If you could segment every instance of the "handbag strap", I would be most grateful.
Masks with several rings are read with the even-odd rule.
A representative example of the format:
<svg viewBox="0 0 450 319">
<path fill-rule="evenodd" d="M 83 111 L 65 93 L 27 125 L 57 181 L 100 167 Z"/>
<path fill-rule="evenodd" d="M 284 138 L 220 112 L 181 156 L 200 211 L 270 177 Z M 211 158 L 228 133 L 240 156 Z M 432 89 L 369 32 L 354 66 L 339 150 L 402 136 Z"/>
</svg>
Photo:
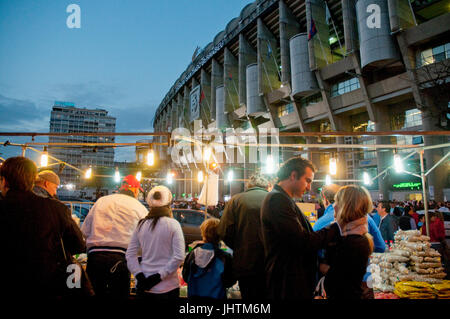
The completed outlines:
<svg viewBox="0 0 450 319">
<path fill-rule="evenodd" d="M 316 287 L 315 291 L 315 295 L 319 296 L 325 299 L 327 298 L 327 295 L 325 290 L 324 285 L 325 276 L 323 276 L 319 281 Z"/>
<path fill-rule="evenodd" d="M 71 261 L 67 259 L 67 255 L 65 249 L 64 243 L 63 240 L 61 236 L 59 236 L 60 241 L 61 245 L 61 248 L 63 253 L 64 259 L 65 261 L 70 263 Z"/>
</svg>

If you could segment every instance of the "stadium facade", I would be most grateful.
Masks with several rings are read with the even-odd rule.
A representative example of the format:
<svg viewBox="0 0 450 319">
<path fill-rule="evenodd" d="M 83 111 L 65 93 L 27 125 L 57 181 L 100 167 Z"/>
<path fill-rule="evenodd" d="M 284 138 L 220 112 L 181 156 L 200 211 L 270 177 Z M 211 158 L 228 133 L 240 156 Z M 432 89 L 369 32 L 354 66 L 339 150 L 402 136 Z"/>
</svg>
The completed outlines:
<svg viewBox="0 0 450 319">
<path fill-rule="evenodd" d="M 441 131 L 450 129 L 449 109 L 450 43 L 450 8 L 447 1 L 369 0 L 258 0 L 244 7 L 239 16 L 231 20 L 214 39 L 192 58 L 192 62 L 174 83 L 157 109 L 153 122 L 154 132 L 171 132 L 177 128 L 184 128 L 192 134 L 196 133 L 200 123 L 204 128 L 215 129 L 221 132 L 277 129 L 281 132 L 321 132 L 344 131 L 350 132 L 385 131 Z M 402 148 L 381 150 L 328 147 L 302 149 L 283 146 L 277 155 L 279 163 L 295 155 L 307 156 L 318 168 L 315 179 L 322 180 L 327 173 L 329 158 L 337 157 L 338 171 L 335 180 L 360 180 L 364 171 L 375 177 L 392 164 L 394 151 L 405 157 L 411 152 Z M 358 136 L 329 138 L 280 136 L 277 142 L 290 145 L 313 144 L 408 144 L 439 145 L 450 142 L 448 135 L 430 136 Z M 368 187 L 374 198 L 403 200 L 421 198 L 421 179 L 407 174 L 397 175 L 389 170 Z M 160 147 L 158 153 L 162 167 L 173 170 L 179 180 L 172 187 L 178 198 L 183 194 L 198 195 L 201 186 L 196 181 L 197 171 L 204 169 L 197 163 L 173 163 L 173 147 Z M 246 179 L 266 161 L 266 153 L 258 155 L 258 163 L 251 163 L 246 156 L 243 163 L 220 163 L 220 197 L 243 190 L 243 182 L 237 181 L 227 184 L 225 176 L 228 169 L 233 169 L 235 179 Z M 448 157 L 446 162 L 436 167 L 427 177 L 429 197 L 439 201 L 450 198 Z M 449 151 L 448 147 L 424 151 L 425 166 L 428 170 Z M 409 170 L 420 174 L 419 156 L 415 153 L 405 164 Z M 313 184 L 316 191 L 324 183 L 318 182 Z"/>
</svg>

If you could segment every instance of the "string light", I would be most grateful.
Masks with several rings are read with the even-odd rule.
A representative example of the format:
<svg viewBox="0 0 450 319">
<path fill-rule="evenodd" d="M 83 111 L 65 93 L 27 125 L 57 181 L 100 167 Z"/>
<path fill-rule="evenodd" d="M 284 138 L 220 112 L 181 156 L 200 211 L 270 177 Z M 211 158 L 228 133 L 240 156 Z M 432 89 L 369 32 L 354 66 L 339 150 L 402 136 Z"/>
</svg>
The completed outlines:
<svg viewBox="0 0 450 319">
<path fill-rule="evenodd" d="M 90 166 L 85 173 L 85 178 L 87 179 L 91 178 L 92 174 L 92 167 Z"/>
<path fill-rule="evenodd" d="M 155 156 L 154 151 L 151 147 L 149 151 L 148 150 L 147 159 L 147 165 L 149 166 L 153 166 L 155 161 Z"/>
<path fill-rule="evenodd" d="M 204 177 L 203 172 L 204 171 L 199 171 L 197 177 L 197 179 L 199 183 L 203 182 Z"/>
<path fill-rule="evenodd" d="M 234 174 L 232 170 L 229 170 L 227 176 L 227 180 L 228 182 L 232 182 L 234 178 Z"/>
<path fill-rule="evenodd" d="M 337 165 L 336 158 L 330 158 L 329 163 L 329 171 L 330 175 L 336 175 L 337 171 Z"/>
<path fill-rule="evenodd" d="M 274 164 L 272 155 L 268 155 L 266 159 L 266 168 L 265 170 L 267 174 L 272 174 L 274 171 Z"/>
<path fill-rule="evenodd" d="M 41 155 L 40 166 L 43 167 L 47 167 L 48 165 L 48 156 L 47 147 L 44 147 L 44 150 L 42 154 Z"/>
<path fill-rule="evenodd" d="M 114 178 L 114 181 L 117 183 L 121 182 L 120 181 L 120 173 L 118 167 L 116 167 Z"/>
<path fill-rule="evenodd" d="M 208 146 L 204 148 L 203 157 L 203 159 L 205 162 L 209 161 L 210 158 L 212 154 L 212 149 Z"/>
<path fill-rule="evenodd" d="M 174 173 L 173 173 L 170 171 L 169 171 L 166 178 L 167 182 L 169 185 L 173 183 L 173 179 Z"/>
<path fill-rule="evenodd" d="M 404 169 L 402 160 L 400 156 L 401 155 L 395 154 L 394 157 L 394 167 L 396 172 L 398 173 L 402 173 Z"/>
<path fill-rule="evenodd" d="M 371 185 L 372 183 L 372 181 L 368 173 L 367 172 L 363 172 L 363 179 L 364 185 Z"/>
<path fill-rule="evenodd" d="M 331 185 L 332 183 L 331 177 L 328 175 L 326 175 L 325 180 L 325 185 Z"/>
</svg>

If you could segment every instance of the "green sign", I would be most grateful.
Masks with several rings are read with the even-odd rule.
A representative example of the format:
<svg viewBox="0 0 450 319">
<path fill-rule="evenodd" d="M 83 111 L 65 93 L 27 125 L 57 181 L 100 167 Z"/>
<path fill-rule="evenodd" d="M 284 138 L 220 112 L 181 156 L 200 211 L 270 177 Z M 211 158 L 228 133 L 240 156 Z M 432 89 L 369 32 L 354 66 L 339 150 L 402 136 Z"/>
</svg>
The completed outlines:
<svg viewBox="0 0 450 319">
<path fill-rule="evenodd" d="M 393 186 L 394 188 L 403 189 L 404 189 L 408 188 L 412 190 L 415 189 L 419 190 L 421 188 L 422 184 L 419 182 L 401 182 L 403 183 L 395 184 Z"/>
</svg>

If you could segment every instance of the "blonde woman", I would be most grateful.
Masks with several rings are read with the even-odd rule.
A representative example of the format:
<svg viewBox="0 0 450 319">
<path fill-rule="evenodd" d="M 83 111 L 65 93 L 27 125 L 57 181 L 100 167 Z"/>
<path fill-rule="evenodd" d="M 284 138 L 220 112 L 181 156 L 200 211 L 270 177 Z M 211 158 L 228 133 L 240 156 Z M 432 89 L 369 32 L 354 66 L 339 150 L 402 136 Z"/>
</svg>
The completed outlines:
<svg viewBox="0 0 450 319">
<path fill-rule="evenodd" d="M 324 282 L 324 288 L 328 299 L 363 299 L 362 281 L 368 264 L 369 257 L 373 250 L 373 242 L 372 237 L 368 232 L 367 214 L 373 209 L 371 196 L 367 190 L 363 187 L 355 185 L 349 185 L 341 188 L 335 195 L 335 218 L 340 228 L 340 236 L 335 244 L 331 246 L 327 249 L 330 268 L 325 277 Z"/>
</svg>

